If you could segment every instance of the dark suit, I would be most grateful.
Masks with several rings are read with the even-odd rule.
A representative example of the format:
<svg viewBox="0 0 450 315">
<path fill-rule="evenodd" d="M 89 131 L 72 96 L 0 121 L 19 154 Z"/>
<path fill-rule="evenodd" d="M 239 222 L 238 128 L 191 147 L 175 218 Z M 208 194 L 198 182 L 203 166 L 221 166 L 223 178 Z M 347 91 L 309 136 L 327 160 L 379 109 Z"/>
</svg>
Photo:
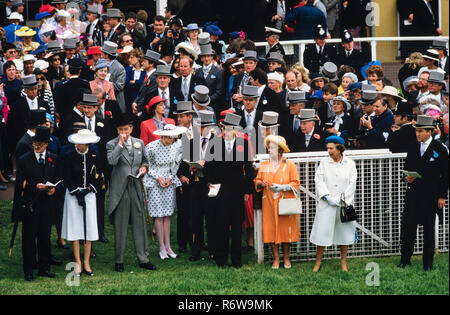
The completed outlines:
<svg viewBox="0 0 450 315">
<path fill-rule="evenodd" d="M 22 156 L 29 152 L 34 150 L 33 147 L 33 141 L 31 136 L 30 136 L 27 131 L 19 141 L 16 146 L 15 155 L 16 153 L 16 160 L 17 160 Z"/>
<path fill-rule="evenodd" d="M 204 76 L 203 68 L 198 69 L 196 72 L 196 76 L 204 78 L 206 86 L 209 88 L 209 95 L 211 99 L 209 106 L 215 109 L 216 116 L 219 116 L 221 111 L 225 109 L 224 102 L 224 78 L 223 71 L 218 67 L 213 65 L 206 78 Z"/>
<path fill-rule="evenodd" d="M 379 116 L 374 116 L 372 123 L 372 129 L 367 132 L 365 138 L 366 144 L 364 148 L 368 149 L 387 148 L 385 133 L 391 134 L 391 128 L 394 122 L 393 114 L 388 110 L 387 110 Z"/>
<path fill-rule="evenodd" d="M 271 52 L 277 52 L 283 55 L 283 59 L 285 56 L 285 51 L 282 45 L 278 42 L 277 42 L 274 46 L 270 48 L 266 55 L 266 59 L 269 58 Z"/>
<path fill-rule="evenodd" d="M 116 30 L 112 33 L 108 34 L 108 36 L 105 40 L 111 41 L 115 43 L 118 43 L 119 37 L 120 39 L 121 34 L 125 32 L 125 27 L 123 25 L 119 25 Z"/>
<path fill-rule="evenodd" d="M 304 133 L 299 129 L 297 134 L 294 135 L 295 139 L 294 144 L 294 150 L 290 150 L 293 152 L 303 152 L 322 151 L 326 151 L 325 142 L 325 134 L 316 126 L 310 139 L 308 146 L 306 146 L 306 137 Z"/>
<path fill-rule="evenodd" d="M 8 138 L 8 144 L 11 152 L 15 152 L 14 151 L 18 142 L 28 129 L 30 121 L 30 108 L 27 100 L 25 97 L 21 97 L 18 101 L 11 105 L 11 109 L 8 118 L 7 122 L 6 127 Z M 45 108 L 46 112 L 50 113 L 50 109 L 48 103 L 44 101 L 39 98 L 35 98 L 38 99 L 37 108 Z"/>
<path fill-rule="evenodd" d="M 84 92 L 91 93 L 90 86 L 88 81 L 80 78 L 73 78 L 55 87 L 55 94 L 54 98 L 55 108 L 55 112 L 59 113 L 61 121 L 65 119 L 68 113 L 70 113 L 73 108 L 76 104 L 76 99 L 81 99 L 80 97 Z"/>
<path fill-rule="evenodd" d="M 213 235 L 214 253 L 214 258 L 217 265 L 222 266 L 228 263 L 229 239 L 231 235 L 231 259 L 233 265 L 241 265 L 241 259 L 242 224 L 244 217 L 244 194 L 251 194 L 253 191 L 253 186 L 254 170 L 251 163 L 251 157 L 244 153 L 249 152 L 249 142 L 243 138 L 236 137 L 232 152 L 227 152 L 223 138 L 216 144 L 222 144 L 222 149 L 221 160 L 211 160 L 205 163 L 204 172 L 207 182 L 214 184 L 221 184 L 218 195 L 210 200 L 215 206 L 211 208 L 215 210 L 211 219 Z M 243 161 L 238 160 L 237 152 L 244 152 Z M 207 147 L 211 148 L 212 143 L 210 141 Z M 229 229 L 231 224 L 231 234 Z"/>
<path fill-rule="evenodd" d="M 434 237 L 436 213 L 440 215 L 440 221 L 442 218 L 442 209 L 438 209 L 438 198 L 442 198 L 447 199 L 449 182 L 448 155 L 447 149 L 439 142 L 432 140 L 427 149 L 421 157 L 420 152 L 420 144 L 416 142 L 408 152 L 404 170 L 418 172 L 423 178 L 415 179 L 412 184 L 408 184 L 405 200 L 405 207 L 402 220 L 402 254 L 401 263 L 408 263 L 413 253 L 416 236 L 417 225 L 423 225 L 424 237 L 423 264 L 425 268 L 432 268 L 435 246 L 435 241 Z"/>
<path fill-rule="evenodd" d="M 346 140 L 348 139 L 352 132 L 353 129 L 352 122 L 353 124 L 352 117 L 347 113 L 341 118 L 343 122 L 339 125 L 339 127 L 337 131 L 341 133 L 340 136 Z M 335 124 L 334 123 L 335 117 L 332 117 L 326 122 Z M 325 137 L 330 136 L 333 134 L 329 134 L 325 128 Z"/>
<path fill-rule="evenodd" d="M 416 129 L 410 123 L 404 125 L 398 130 L 390 134 L 387 140 L 387 145 L 391 152 L 396 153 L 403 152 L 407 152 L 412 146 L 416 144 L 417 140 L 415 132 Z"/>
<path fill-rule="evenodd" d="M 351 56 L 347 56 L 347 53 L 345 49 L 341 46 L 339 46 L 336 61 L 338 68 L 339 68 L 343 65 L 347 65 L 352 67 L 354 68 L 359 79 L 362 80 L 363 78 L 361 74 L 361 69 L 364 64 L 364 57 L 361 51 L 354 49 L 352 51 L 350 55 Z"/>
<path fill-rule="evenodd" d="M 104 31 L 102 23 L 99 19 L 94 28 L 93 35 L 92 33 L 93 46 L 102 46 L 104 41 L 104 37 L 103 33 Z M 85 33 L 90 35 L 91 29 L 94 26 L 91 24 L 89 24 L 86 29 Z"/>
<path fill-rule="evenodd" d="M 55 184 L 60 178 L 59 172 L 56 166 L 57 156 L 47 151 L 44 160 L 44 164 L 40 165 L 33 151 L 25 154 L 18 160 L 17 169 L 17 178 L 12 217 L 13 221 L 22 221 L 22 245 L 23 269 L 25 274 L 32 274 L 37 263 L 40 271 L 48 271 L 50 268 L 50 248 L 51 212 L 54 205 L 54 196 L 48 196 L 46 191 L 41 191 L 36 188 L 37 183 L 45 183 L 49 181 Z M 32 211 L 26 210 L 22 206 L 30 203 Z M 61 189 L 58 184 L 57 190 Z M 37 251 L 37 262 L 36 260 L 36 249 Z"/>
<path fill-rule="evenodd" d="M 266 86 L 260 96 L 257 106 L 256 105 L 257 110 L 262 111 L 273 111 L 279 113 L 281 113 L 283 109 L 284 105 L 284 100 L 281 99 L 281 95 L 276 93 L 271 89 L 267 86 Z"/>
<path fill-rule="evenodd" d="M 326 62 L 331 62 L 336 63 L 336 47 L 331 44 L 327 44 L 323 47 L 321 47 L 323 53 L 319 54 L 317 50 L 316 44 L 311 44 L 307 46 L 304 52 L 303 57 L 305 67 L 312 73 L 319 73 L 321 69 Z"/>
<path fill-rule="evenodd" d="M 185 101 L 184 96 L 182 92 L 182 76 L 171 81 L 170 86 L 172 90 L 177 101 Z M 194 89 L 196 85 L 206 85 L 206 82 L 204 78 L 196 73 L 195 73 L 191 76 L 188 95 L 188 99 L 185 100 L 188 101 L 192 101 L 192 99 L 191 95 L 194 93 Z"/>
<path fill-rule="evenodd" d="M 280 122 L 280 135 L 284 137 L 286 140 L 286 142 L 291 151 L 295 150 L 297 138 L 299 134 L 300 130 L 300 119 L 299 122 L 297 131 L 294 130 L 294 119 L 295 119 L 294 115 L 288 115 L 284 116 L 282 120 L 278 121 Z"/>
</svg>

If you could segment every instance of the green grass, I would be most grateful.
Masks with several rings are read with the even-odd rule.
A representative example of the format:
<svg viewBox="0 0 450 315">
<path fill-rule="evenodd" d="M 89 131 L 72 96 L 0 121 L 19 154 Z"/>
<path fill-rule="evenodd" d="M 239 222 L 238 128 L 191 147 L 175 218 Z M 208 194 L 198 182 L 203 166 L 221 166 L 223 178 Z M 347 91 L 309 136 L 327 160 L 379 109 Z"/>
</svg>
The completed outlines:
<svg viewBox="0 0 450 315">
<path fill-rule="evenodd" d="M 156 239 L 150 242 L 150 260 L 158 267 L 157 271 L 147 271 L 138 267 L 133 245 L 131 231 L 129 231 L 124 273 L 114 272 L 114 239 L 112 226 L 106 222 L 106 232 L 109 243 L 93 243 L 97 257 L 91 260 L 91 266 L 95 273 L 94 277 L 81 276 L 80 286 L 69 286 L 65 283 L 66 275 L 70 272 L 65 270 L 65 265 L 71 261 L 71 250 L 55 249 L 55 230 L 52 231 L 52 254 L 64 261 L 64 266 L 52 266 L 52 271 L 58 275 L 56 279 L 41 278 L 36 275 L 33 283 L 25 282 L 23 278 L 21 250 L 21 233 L 19 228 L 12 257 L 8 257 L 9 242 L 13 225 L 9 222 L 11 205 L 11 201 L 0 201 L 0 267 L 0 295 L 13 294 L 42 294 L 46 295 L 57 294 L 112 294 L 213 295 L 217 294 L 230 295 L 254 295 L 353 294 L 449 294 L 449 253 L 435 255 L 434 269 L 430 272 L 423 272 L 421 256 L 412 257 L 412 267 L 401 270 L 395 267 L 400 257 L 368 258 L 356 258 L 348 260 L 349 273 L 341 273 L 339 260 L 327 260 L 323 262 L 322 269 L 317 275 L 312 272 L 314 262 L 294 262 L 291 269 L 272 270 L 270 264 L 257 264 L 255 255 L 247 249 L 243 250 L 243 267 L 238 270 L 233 268 L 219 269 L 209 258 L 193 263 L 188 260 L 189 255 L 185 254 L 178 259 L 161 261 L 158 254 L 159 250 Z M 380 269 L 380 286 L 366 286 L 366 278 L 370 272 L 365 270 L 369 262 L 376 262 Z M 176 216 L 172 220 L 172 247 L 177 250 L 175 238 Z"/>
</svg>

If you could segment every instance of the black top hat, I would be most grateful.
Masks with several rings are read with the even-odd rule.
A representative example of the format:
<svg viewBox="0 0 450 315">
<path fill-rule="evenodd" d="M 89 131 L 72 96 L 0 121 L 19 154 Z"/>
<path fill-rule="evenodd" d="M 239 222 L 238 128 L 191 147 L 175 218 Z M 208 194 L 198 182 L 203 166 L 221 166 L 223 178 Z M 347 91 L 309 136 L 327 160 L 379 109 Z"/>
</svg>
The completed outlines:
<svg viewBox="0 0 450 315">
<path fill-rule="evenodd" d="M 83 61 L 79 58 L 72 58 L 74 59 L 70 59 L 67 63 L 68 64 L 70 68 L 78 69 L 82 69 L 84 65 Z"/>
<path fill-rule="evenodd" d="M 46 143 L 50 142 L 50 128 L 49 128 L 42 126 L 37 126 L 36 129 L 35 135 L 36 136 L 32 137 L 33 142 L 46 142 Z"/>
<path fill-rule="evenodd" d="M 77 132 L 79 130 L 83 129 L 87 129 L 86 123 L 84 122 L 74 122 L 71 127 L 70 132 L 73 133 Z"/>
<path fill-rule="evenodd" d="M 127 125 L 133 126 L 134 119 L 133 118 L 129 113 L 123 113 L 115 124 L 116 128 L 119 127 Z"/>
<path fill-rule="evenodd" d="M 314 39 L 325 39 L 327 37 L 327 33 L 325 28 L 322 25 L 318 24 L 314 31 Z"/>
<path fill-rule="evenodd" d="M 402 101 L 398 102 L 396 110 L 394 111 L 394 115 L 401 116 L 412 116 L 413 114 L 412 108 L 410 104 L 408 104 L 408 102 L 407 102 Z"/>
<path fill-rule="evenodd" d="M 35 110 L 31 110 L 30 113 L 30 118 L 29 127 L 32 128 L 33 128 L 46 122 L 46 111 L 41 109 L 37 109 Z"/>
<path fill-rule="evenodd" d="M 353 41 L 353 37 L 351 33 L 346 29 L 345 29 L 342 34 L 341 39 L 342 43 L 349 43 Z"/>
</svg>

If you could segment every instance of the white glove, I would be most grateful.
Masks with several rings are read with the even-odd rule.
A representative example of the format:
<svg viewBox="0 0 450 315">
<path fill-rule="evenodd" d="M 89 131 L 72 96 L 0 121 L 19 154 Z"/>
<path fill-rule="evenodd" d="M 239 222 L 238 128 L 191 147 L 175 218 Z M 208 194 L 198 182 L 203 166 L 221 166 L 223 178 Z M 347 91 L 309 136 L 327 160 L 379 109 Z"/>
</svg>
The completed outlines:
<svg viewBox="0 0 450 315">
<path fill-rule="evenodd" d="M 340 207 L 340 200 L 338 200 L 334 198 L 330 197 L 332 196 L 327 196 L 326 200 L 331 206 Z"/>
<path fill-rule="evenodd" d="M 287 192 L 287 191 L 291 191 L 291 186 L 288 184 L 283 184 L 285 185 L 280 185 L 280 191 Z"/>
<path fill-rule="evenodd" d="M 277 192 L 282 191 L 282 185 L 278 184 L 273 184 L 270 188 L 271 191 L 273 192 Z"/>
</svg>

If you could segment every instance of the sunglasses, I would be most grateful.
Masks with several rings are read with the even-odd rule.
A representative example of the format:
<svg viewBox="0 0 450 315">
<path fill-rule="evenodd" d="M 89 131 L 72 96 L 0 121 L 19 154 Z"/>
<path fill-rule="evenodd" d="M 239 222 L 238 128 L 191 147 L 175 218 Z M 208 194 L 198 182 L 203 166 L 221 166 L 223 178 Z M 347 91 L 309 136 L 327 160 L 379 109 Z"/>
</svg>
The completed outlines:
<svg viewBox="0 0 450 315">
<path fill-rule="evenodd" d="M 126 43 L 131 42 L 133 42 L 133 39 L 129 39 L 131 40 L 127 40 L 123 41 Z"/>
<path fill-rule="evenodd" d="M 45 78 L 43 77 L 38 77 L 37 80 L 41 81 L 45 81 Z"/>
</svg>

